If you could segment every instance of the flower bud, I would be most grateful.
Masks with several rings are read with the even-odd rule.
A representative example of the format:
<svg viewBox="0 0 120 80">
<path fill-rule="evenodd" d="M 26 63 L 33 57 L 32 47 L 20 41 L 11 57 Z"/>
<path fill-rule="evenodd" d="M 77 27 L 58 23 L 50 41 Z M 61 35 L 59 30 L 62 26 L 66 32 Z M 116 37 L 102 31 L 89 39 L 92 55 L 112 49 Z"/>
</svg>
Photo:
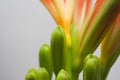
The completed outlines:
<svg viewBox="0 0 120 80">
<path fill-rule="evenodd" d="M 62 69 L 58 74 L 56 80 L 72 80 L 70 75 L 65 71 Z"/>
<path fill-rule="evenodd" d="M 38 71 L 38 73 L 40 80 L 50 80 L 49 74 L 48 73 L 46 69 L 42 67 L 42 69 L 41 67 Z M 49 66 L 48 65 L 48 67 L 49 67 Z"/>
<path fill-rule="evenodd" d="M 25 80 L 38 80 L 39 78 L 38 79 L 38 74 L 36 70 L 33 68 L 31 68 L 26 75 Z"/>
<path fill-rule="evenodd" d="M 84 63 L 83 72 L 83 80 L 100 80 L 100 62 L 98 57 L 91 54 L 89 54 L 85 59 Z"/>
<path fill-rule="evenodd" d="M 52 77 L 52 71 L 53 69 L 52 64 L 52 60 L 51 56 L 50 47 L 48 44 L 43 44 L 40 49 L 39 54 L 39 63 L 40 67 L 44 67 L 48 72 L 50 77 Z"/>
<path fill-rule="evenodd" d="M 52 57 L 53 67 L 55 74 L 56 76 L 58 73 L 63 67 L 64 61 L 63 63 L 64 58 L 63 54 L 64 56 L 65 43 L 66 39 L 65 41 L 65 33 L 63 29 L 59 26 L 57 27 L 56 27 L 54 31 L 52 33 L 50 45 Z"/>
</svg>

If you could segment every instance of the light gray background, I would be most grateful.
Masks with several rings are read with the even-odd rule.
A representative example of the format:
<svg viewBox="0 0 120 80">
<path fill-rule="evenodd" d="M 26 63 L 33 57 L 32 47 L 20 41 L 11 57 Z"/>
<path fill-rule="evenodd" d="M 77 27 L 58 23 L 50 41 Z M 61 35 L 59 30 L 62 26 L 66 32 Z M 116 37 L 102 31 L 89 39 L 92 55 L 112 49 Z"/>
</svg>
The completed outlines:
<svg viewBox="0 0 120 80">
<path fill-rule="evenodd" d="M 0 0 L 0 80 L 24 80 L 25 75 L 29 68 L 33 67 L 37 69 L 38 69 L 38 52 L 41 44 L 45 43 L 49 43 L 50 37 L 52 31 L 56 26 L 55 22 L 54 21 L 46 9 L 39 0 Z M 120 76 L 119 77 L 120 71 L 120 58 L 119 58 L 113 67 L 109 75 L 108 80 L 119 80 Z M 95 52 L 97 53 L 99 53 L 99 49 Z M 98 55 L 100 54 L 96 54 Z"/>
</svg>

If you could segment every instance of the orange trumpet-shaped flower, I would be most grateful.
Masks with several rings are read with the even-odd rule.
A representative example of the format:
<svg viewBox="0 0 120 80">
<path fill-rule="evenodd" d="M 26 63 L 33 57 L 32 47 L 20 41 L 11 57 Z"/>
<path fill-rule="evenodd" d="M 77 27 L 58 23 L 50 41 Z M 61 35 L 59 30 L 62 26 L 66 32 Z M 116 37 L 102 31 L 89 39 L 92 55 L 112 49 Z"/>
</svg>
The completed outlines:
<svg viewBox="0 0 120 80">
<path fill-rule="evenodd" d="M 41 0 L 43 3 L 47 8 L 55 20 L 57 24 L 58 24 L 62 26 L 66 33 L 67 41 L 68 45 L 71 45 L 71 40 L 69 32 L 69 28 L 72 22 L 73 14 L 74 10 L 75 2 L 74 0 Z"/>
<path fill-rule="evenodd" d="M 80 37 L 80 41 L 79 50 L 76 58 L 73 65 L 73 70 L 76 74 L 80 74 L 79 73 L 82 69 L 83 61 L 85 57 L 89 54 L 92 54 L 96 49 L 98 47 L 102 40 L 108 32 L 109 31 L 111 27 L 110 27 L 116 18 L 119 13 L 118 6 L 119 4 L 120 6 L 120 0 L 115 1 L 113 0 L 97 0 L 96 3 L 91 11 L 91 12 L 88 17 L 88 19 L 85 24 L 85 26 L 83 26 L 83 31 L 81 33 Z"/>
<path fill-rule="evenodd" d="M 66 33 L 67 41 L 68 45 L 71 45 L 71 43 L 70 30 L 69 32 L 71 24 L 75 24 L 78 28 L 79 29 L 79 33 L 81 33 L 83 29 L 83 26 L 86 21 L 92 7 L 92 0 L 75 0 L 77 1 L 73 0 L 41 0 L 42 2 L 47 8 L 53 17 L 57 24 L 61 25 L 65 31 Z"/>
<path fill-rule="evenodd" d="M 47 8 L 55 20 L 58 25 L 61 25 L 66 33 L 66 38 L 68 46 L 69 45 L 73 44 L 71 42 L 71 37 L 69 29 L 70 29 L 71 24 L 75 24 L 73 25 L 77 26 L 78 32 L 78 38 L 79 36 L 78 45 L 78 49 L 75 60 L 71 61 L 73 62 L 72 68 L 73 70 L 73 74 L 75 72 L 76 75 L 75 76 L 79 74 L 79 73 L 82 69 L 83 62 L 85 58 L 88 54 L 92 54 L 94 52 L 101 42 L 103 38 L 104 38 L 111 28 L 111 26 L 115 21 L 119 13 L 118 7 L 120 4 L 120 0 L 96 0 L 95 4 L 93 4 L 93 0 L 41 0 Z"/>
</svg>

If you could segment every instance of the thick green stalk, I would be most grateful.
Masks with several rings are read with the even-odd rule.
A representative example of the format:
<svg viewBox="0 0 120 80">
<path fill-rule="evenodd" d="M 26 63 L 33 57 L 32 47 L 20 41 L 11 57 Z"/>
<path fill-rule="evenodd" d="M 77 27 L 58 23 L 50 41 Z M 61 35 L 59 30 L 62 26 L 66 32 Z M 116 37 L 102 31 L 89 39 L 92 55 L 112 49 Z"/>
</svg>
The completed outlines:
<svg viewBox="0 0 120 80">
<path fill-rule="evenodd" d="M 78 30 L 76 26 L 74 25 L 76 24 L 72 24 L 70 28 L 71 41 L 71 46 L 72 44 L 71 49 L 71 51 L 72 55 L 71 53 L 72 57 L 72 62 L 73 62 L 77 54 L 79 41 L 78 38 L 79 37 L 78 34 Z"/>
<path fill-rule="evenodd" d="M 71 57 L 71 47 L 66 45 L 65 49 L 64 58 L 64 70 L 66 71 L 71 75 L 72 75 L 71 66 L 71 60 L 72 62 Z"/>
<path fill-rule="evenodd" d="M 77 50 L 78 50 L 78 30 L 77 30 L 77 27 L 75 26 L 75 24 L 73 24 L 70 26 L 70 38 L 71 38 L 71 45 L 68 45 L 67 44 L 65 45 L 65 53 L 64 53 L 64 68 L 69 74 L 72 75 L 72 64 L 75 58 L 77 53 Z M 67 43 L 67 42 L 66 43 Z"/>
<path fill-rule="evenodd" d="M 79 80 L 79 75 L 77 74 L 72 74 L 72 80 Z"/>
<path fill-rule="evenodd" d="M 64 60 L 64 67 L 65 71 L 66 71 L 72 76 L 73 75 L 72 72 L 72 66 L 73 60 L 74 60 L 77 53 L 78 37 L 78 33 L 77 29 L 75 25 L 71 25 L 70 33 L 71 37 L 71 46 L 70 46 L 66 44 L 65 47 Z M 78 78 L 78 76 L 75 76 L 75 74 L 73 80 L 77 80 Z M 66 41 L 66 43 L 67 43 L 67 42 Z"/>
</svg>

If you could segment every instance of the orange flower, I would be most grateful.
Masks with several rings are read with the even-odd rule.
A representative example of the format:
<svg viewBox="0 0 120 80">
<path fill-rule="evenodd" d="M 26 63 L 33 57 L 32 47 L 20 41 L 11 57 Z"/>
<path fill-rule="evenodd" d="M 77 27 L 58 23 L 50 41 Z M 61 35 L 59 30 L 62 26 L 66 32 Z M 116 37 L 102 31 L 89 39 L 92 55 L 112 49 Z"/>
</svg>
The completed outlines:
<svg viewBox="0 0 120 80">
<path fill-rule="evenodd" d="M 79 45 L 78 49 L 79 49 L 77 52 L 77 56 L 73 62 L 73 67 L 72 65 L 73 71 L 74 73 L 75 71 L 78 75 L 82 69 L 83 61 L 85 57 L 89 54 L 92 54 L 96 49 L 98 47 L 102 40 L 111 28 L 111 26 L 116 19 L 117 16 L 119 12 L 119 10 L 117 10 L 118 6 L 119 4 L 120 6 L 120 0 L 96 0 L 95 4 L 93 4 L 92 0 L 57 0 L 41 0 L 45 5 L 55 20 L 58 25 L 61 25 L 66 33 L 66 36 L 67 44 L 71 46 L 71 38 L 69 29 L 70 29 L 71 24 L 73 24 L 77 26 L 79 35 L 78 45 Z"/>
<path fill-rule="evenodd" d="M 73 14 L 74 10 L 75 2 L 74 0 L 41 0 L 47 8 L 55 20 L 57 24 L 62 26 L 66 33 L 67 40 L 67 44 L 70 45 L 71 45 L 71 40 L 69 32 L 69 28 L 72 22 Z"/>
<path fill-rule="evenodd" d="M 73 67 L 72 67 L 74 72 L 77 74 L 80 74 L 78 73 L 82 70 L 83 66 L 82 67 L 83 63 L 83 62 L 85 58 L 88 54 L 90 54 L 94 53 L 94 52 L 101 42 L 102 40 L 108 32 L 109 31 L 111 27 L 110 27 L 113 23 L 119 13 L 119 10 L 117 9 L 118 7 L 119 4 L 120 6 L 120 0 L 115 1 L 113 0 L 97 0 L 96 3 L 93 8 L 92 8 L 90 13 L 89 13 L 85 23 L 83 24 L 80 35 L 79 37 L 80 37 L 79 41 L 80 45 L 79 43 L 79 48 L 77 56 L 75 60 L 74 59 Z"/>
</svg>

